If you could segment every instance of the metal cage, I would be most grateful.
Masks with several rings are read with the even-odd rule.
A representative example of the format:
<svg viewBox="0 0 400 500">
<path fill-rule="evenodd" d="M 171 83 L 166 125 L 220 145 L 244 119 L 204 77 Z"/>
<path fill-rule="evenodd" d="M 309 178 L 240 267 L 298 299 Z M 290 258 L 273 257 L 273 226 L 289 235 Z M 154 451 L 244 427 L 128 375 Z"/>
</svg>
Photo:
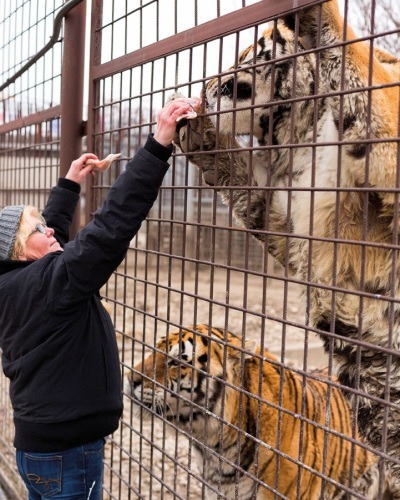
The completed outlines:
<svg viewBox="0 0 400 500">
<path fill-rule="evenodd" d="M 399 45 L 399 24 L 379 24 L 379 6 L 365 2 L 366 28 L 352 39 L 350 26 L 358 29 L 358 14 L 348 0 L 339 3 L 344 21 L 341 40 L 327 42 L 323 0 L 195 1 L 162 0 L 131 2 L 94 0 L 78 2 L 25 0 L 4 3 L 0 11 L 2 86 L 0 118 L 0 206 L 23 202 L 43 208 L 49 190 L 83 148 L 100 156 L 121 152 L 122 159 L 85 186 L 73 231 L 89 221 L 128 160 L 156 127 L 156 113 L 175 92 L 197 97 L 215 82 L 217 106 L 199 111 L 200 130 L 212 119 L 216 141 L 212 148 L 200 139 L 197 155 L 176 146 L 158 198 L 124 259 L 103 290 L 119 343 L 124 392 L 124 411 L 119 430 L 107 439 L 104 460 L 103 499 L 202 498 L 274 498 L 301 498 L 303 484 L 319 484 L 321 498 L 331 498 L 332 491 L 370 499 L 372 492 L 361 486 L 363 473 L 375 487 L 375 498 L 384 498 L 385 491 L 396 488 L 400 459 L 392 444 L 399 431 L 394 422 L 400 411 L 397 386 L 399 305 L 398 286 L 398 177 L 375 176 L 375 150 L 391 151 L 381 158 L 382 169 L 398 171 L 400 64 L 385 51 Z M 14 465 L 12 413 L 8 400 L 8 381 L 0 376 L 0 478 L 10 494 L 19 498 L 23 489 Z M 242 50 L 258 41 L 265 29 L 272 29 L 270 54 L 239 59 Z M 332 51 L 341 51 L 336 88 L 327 85 L 327 60 Z M 63 18 L 63 24 L 51 47 L 19 76 L 12 78 L 46 43 Z M 284 15 L 293 33 L 290 50 L 284 52 L 278 35 Z M 317 11 L 312 42 L 306 37 L 304 12 L 312 5 Z M 298 93 L 306 58 L 313 78 L 305 94 Z M 354 96 L 361 96 L 365 106 L 349 117 L 345 109 Z M 390 79 L 384 79 L 374 64 L 374 56 L 393 70 Z M 279 179 L 274 169 L 279 155 L 287 155 L 286 170 Z M 348 56 L 362 44 L 365 59 L 351 66 Z M 298 168 L 301 151 L 309 155 L 308 178 Z M 252 220 L 255 198 L 264 207 L 263 220 Z M 299 136 L 300 121 L 312 109 L 307 134 Z M 381 391 L 370 390 L 371 373 L 379 372 Z M 228 156 L 231 162 L 230 181 L 221 181 L 222 170 Z M 246 98 L 239 93 L 243 67 L 248 75 Z M 388 120 L 395 120 L 387 134 L 376 134 L 374 119 L 385 129 Z M 383 110 L 380 94 L 390 93 L 392 105 Z M 324 218 L 324 196 L 334 206 L 329 218 Z M 309 448 L 320 446 L 318 460 L 308 461 Z M 205 182 L 203 175 L 214 161 L 213 182 Z M 276 136 L 285 114 L 285 144 Z M 276 199 L 287 218 L 276 223 Z M 326 113 L 327 102 L 336 102 L 335 119 Z M 243 113 L 250 117 L 247 133 L 241 133 Z M 351 87 L 348 71 L 364 77 Z M 235 158 L 247 167 L 239 180 Z M 350 137 L 348 133 L 358 119 L 364 124 Z M 348 473 L 335 476 L 342 463 L 348 463 Z M 278 82 L 288 87 L 285 95 L 276 94 Z M 348 166 L 349 148 L 353 148 L 354 169 Z M 263 161 L 264 179 L 253 174 Z M 373 439 L 370 427 L 379 428 L 381 439 Z M 236 437 L 227 456 L 224 451 L 233 433 Z M 268 91 L 255 86 L 262 74 Z M 264 137 L 260 140 L 260 109 L 263 114 Z M 230 93 L 232 105 L 227 108 L 221 99 Z M 321 122 L 329 119 L 335 128 L 332 133 Z M 374 334 L 380 316 L 385 330 Z M 231 115 L 229 132 L 223 127 L 227 115 Z M 303 221 L 292 211 L 304 209 Z M 256 96 L 264 91 L 266 98 L 261 104 Z M 187 356 L 187 341 L 193 345 L 193 352 Z M 353 251 L 358 257 L 345 265 Z M 345 316 L 349 302 L 353 317 Z"/>
</svg>

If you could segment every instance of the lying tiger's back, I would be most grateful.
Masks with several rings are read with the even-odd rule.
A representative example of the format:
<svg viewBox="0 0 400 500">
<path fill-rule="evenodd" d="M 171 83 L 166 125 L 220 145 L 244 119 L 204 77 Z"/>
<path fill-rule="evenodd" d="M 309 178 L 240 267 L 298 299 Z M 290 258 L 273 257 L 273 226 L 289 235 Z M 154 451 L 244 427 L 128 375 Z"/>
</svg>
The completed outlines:
<svg viewBox="0 0 400 500">
<path fill-rule="evenodd" d="M 361 476 L 369 470 L 375 461 L 374 457 L 361 446 L 352 444 L 352 440 L 360 440 L 358 433 L 354 434 L 354 425 L 349 405 L 340 389 L 333 385 L 334 379 L 328 377 L 327 370 L 316 370 L 303 377 L 289 369 L 280 368 L 276 357 L 264 351 L 262 394 L 263 403 L 260 422 L 261 440 L 278 449 L 274 452 L 260 446 L 259 472 L 265 484 L 274 485 L 279 470 L 278 491 L 290 498 L 297 497 L 298 489 L 301 498 L 318 498 L 324 490 L 327 499 L 343 491 L 328 481 L 323 486 L 323 480 L 318 474 L 326 475 L 330 479 L 351 488 Z M 243 388 L 257 395 L 259 379 L 260 360 L 255 357 L 246 362 L 246 378 L 249 382 L 249 386 Z M 250 418 L 257 418 L 259 411 L 257 399 L 249 398 Z M 283 457 L 278 459 L 279 452 L 288 455 L 308 468 Z M 275 498 L 270 492 L 265 491 L 260 498 Z M 284 409 L 283 411 L 272 409 L 271 404 Z M 284 378 L 281 385 L 281 372 Z M 281 396 L 280 386 L 284 388 Z"/>
</svg>

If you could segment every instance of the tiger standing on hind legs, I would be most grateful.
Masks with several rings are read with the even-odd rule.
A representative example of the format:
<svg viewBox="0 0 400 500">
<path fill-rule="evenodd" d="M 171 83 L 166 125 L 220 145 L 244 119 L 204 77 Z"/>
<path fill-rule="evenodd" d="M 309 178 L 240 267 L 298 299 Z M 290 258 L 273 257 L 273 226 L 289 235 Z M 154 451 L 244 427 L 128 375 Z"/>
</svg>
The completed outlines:
<svg viewBox="0 0 400 500">
<path fill-rule="evenodd" d="M 265 31 L 255 47 L 251 46 L 243 51 L 236 66 L 208 82 L 202 99 L 205 115 L 179 125 L 175 142 L 202 171 L 206 183 L 217 186 L 224 202 L 231 205 L 236 219 L 259 239 L 273 256 L 297 279 L 307 283 L 307 302 L 310 326 L 319 332 L 327 352 L 332 355 L 338 377 L 353 405 L 362 437 L 383 456 L 388 467 L 399 483 L 396 498 L 400 498 L 400 359 L 399 354 L 400 312 L 400 283 L 398 186 L 399 86 L 400 64 L 398 59 L 364 42 L 357 42 L 351 27 L 344 23 L 335 0 L 304 9 Z M 244 134 L 255 135 L 260 146 L 252 155 L 240 148 L 237 136 Z"/>
</svg>

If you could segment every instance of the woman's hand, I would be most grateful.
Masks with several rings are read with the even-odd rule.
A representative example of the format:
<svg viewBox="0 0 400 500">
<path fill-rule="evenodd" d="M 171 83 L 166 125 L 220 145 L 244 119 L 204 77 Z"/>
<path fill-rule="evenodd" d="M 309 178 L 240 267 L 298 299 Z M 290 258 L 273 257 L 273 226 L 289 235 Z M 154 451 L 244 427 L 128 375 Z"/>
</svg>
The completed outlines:
<svg viewBox="0 0 400 500">
<path fill-rule="evenodd" d="M 163 107 L 157 114 L 157 129 L 154 135 L 154 139 L 162 145 L 167 146 L 171 144 L 176 130 L 176 125 L 180 118 L 193 112 L 194 108 L 193 103 L 188 99 L 175 99 L 177 100 L 172 100 Z"/>
<path fill-rule="evenodd" d="M 85 162 L 90 159 L 98 160 L 97 156 L 91 153 L 86 153 L 76 160 L 72 162 L 69 170 L 66 176 L 66 178 L 75 182 L 79 184 L 85 179 L 88 174 L 92 173 L 94 176 L 93 169 L 93 165 Z"/>
</svg>

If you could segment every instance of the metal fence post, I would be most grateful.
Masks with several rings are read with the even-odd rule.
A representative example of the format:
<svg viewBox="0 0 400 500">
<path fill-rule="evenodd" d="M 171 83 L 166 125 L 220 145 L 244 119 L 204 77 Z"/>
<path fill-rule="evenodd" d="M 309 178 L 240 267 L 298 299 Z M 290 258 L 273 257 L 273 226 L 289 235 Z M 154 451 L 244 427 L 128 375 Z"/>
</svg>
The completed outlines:
<svg viewBox="0 0 400 500">
<path fill-rule="evenodd" d="M 92 0 L 91 12 L 90 47 L 89 75 L 88 108 L 87 133 L 87 147 L 89 152 L 97 153 L 96 143 L 93 137 L 94 130 L 96 129 L 96 120 L 98 120 L 98 114 L 95 110 L 99 102 L 99 82 L 94 80 L 94 68 L 101 64 L 102 32 L 101 33 L 103 13 L 103 0 Z M 93 195 L 93 178 L 88 176 L 86 184 L 86 190 L 85 225 L 92 219 Z"/>
<path fill-rule="evenodd" d="M 65 18 L 62 71 L 61 102 L 61 130 L 60 153 L 60 175 L 65 176 L 72 161 L 82 155 L 83 116 L 84 73 L 85 39 L 86 0 L 72 9 Z M 79 208 L 78 206 L 71 229 L 71 236 L 75 234 L 79 227 Z"/>
</svg>

